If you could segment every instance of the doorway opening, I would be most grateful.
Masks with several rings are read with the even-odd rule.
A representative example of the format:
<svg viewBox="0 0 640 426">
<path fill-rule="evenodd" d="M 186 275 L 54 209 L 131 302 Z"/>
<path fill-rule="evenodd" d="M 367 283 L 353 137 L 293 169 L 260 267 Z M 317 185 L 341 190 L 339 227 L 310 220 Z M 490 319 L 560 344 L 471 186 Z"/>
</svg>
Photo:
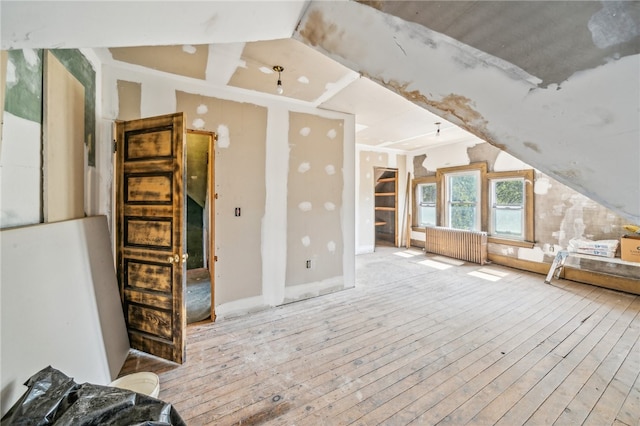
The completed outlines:
<svg viewBox="0 0 640 426">
<path fill-rule="evenodd" d="M 397 169 L 385 168 L 381 168 L 375 167 L 374 171 L 375 219 L 375 246 L 398 246 L 397 190 L 398 191 Z"/>
<path fill-rule="evenodd" d="M 209 320 L 215 320 L 213 293 L 214 285 L 214 260 L 213 251 L 214 227 L 213 210 L 214 151 L 215 133 L 188 130 L 186 137 L 186 212 L 185 216 L 187 261 L 186 266 L 186 303 L 187 323 L 191 323 Z"/>
</svg>

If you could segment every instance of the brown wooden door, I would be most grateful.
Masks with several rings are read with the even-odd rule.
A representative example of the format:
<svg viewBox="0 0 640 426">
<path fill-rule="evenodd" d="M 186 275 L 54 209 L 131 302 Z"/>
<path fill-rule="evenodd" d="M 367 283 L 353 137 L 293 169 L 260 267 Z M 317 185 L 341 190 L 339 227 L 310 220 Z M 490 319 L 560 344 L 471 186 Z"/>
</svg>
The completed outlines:
<svg viewBox="0 0 640 426">
<path fill-rule="evenodd" d="M 177 363 L 185 362 L 185 337 L 186 321 L 184 272 L 186 259 L 184 237 L 184 148 L 185 134 L 183 113 L 117 123 L 116 128 L 116 199 L 117 271 L 125 319 L 128 330 L 131 347 Z"/>
</svg>

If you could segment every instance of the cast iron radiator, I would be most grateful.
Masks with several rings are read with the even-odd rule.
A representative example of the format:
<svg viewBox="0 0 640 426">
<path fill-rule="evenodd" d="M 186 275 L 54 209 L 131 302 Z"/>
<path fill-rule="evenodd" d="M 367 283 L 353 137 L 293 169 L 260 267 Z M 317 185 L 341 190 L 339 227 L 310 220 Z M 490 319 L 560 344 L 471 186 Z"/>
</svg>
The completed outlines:
<svg viewBox="0 0 640 426">
<path fill-rule="evenodd" d="M 487 262 L 487 232 L 463 230 L 436 226 L 436 227 L 425 227 L 425 251 L 457 259 L 481 264 L 482 265 Z"/>
</svg>

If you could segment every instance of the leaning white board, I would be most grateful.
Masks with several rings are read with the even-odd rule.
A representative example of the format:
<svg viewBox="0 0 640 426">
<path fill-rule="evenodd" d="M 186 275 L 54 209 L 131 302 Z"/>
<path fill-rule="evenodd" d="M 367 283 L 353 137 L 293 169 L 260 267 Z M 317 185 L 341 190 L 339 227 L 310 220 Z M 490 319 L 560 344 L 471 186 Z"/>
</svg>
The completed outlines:
<svg viewBox="0 0 640 426">
<path fill-rule="evenodd" d="M 1 310 L 0 314 L 1 392 L 1 410 L 3 416 L 27 389 L 23 384 L 34 374 L 49 365 L 74 378 L 77 383 L 85 382 L 106 385 L 116 378 L 128 354 L 129 344 L 118 289 L 106 217 L 97 216 L 82 219 L 0 230 L 0 288 Z"/>
</svg>

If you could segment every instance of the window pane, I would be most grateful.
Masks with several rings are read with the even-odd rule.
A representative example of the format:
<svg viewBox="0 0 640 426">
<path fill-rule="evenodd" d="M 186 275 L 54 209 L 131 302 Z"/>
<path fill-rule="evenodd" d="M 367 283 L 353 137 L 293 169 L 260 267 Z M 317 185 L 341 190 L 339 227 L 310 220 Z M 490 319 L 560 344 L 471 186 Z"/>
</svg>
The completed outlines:
<svg viewBox="0 0 640 426">
<path fill-rule="evenodd" d="M 435 206 L 419 206 L 419 226 L 436 226 L 436 210 Z"/>
<path fill-rule="evenodd" d="M 522 206 L 524 199 L 524 184 L 523 180 L 517 179 L 512 180 L 496 181 L 495 183 L 495 201 L 496 205 L 507 206 Z"/>
<path fill-rule="evenodd" d="M 454 175 L 450 177 L 450 202 L 467 202 L 476 203 L 478 191 L 477 176 L 476 175 Z"/>
<path fill-rule="evenodd" d="M 475 217 L 476 213 L 476 209 L 475 205 L 459 204 L 452 204 L 450 211 L 450 227 L 458 229 L 475 230 L 475 224 L 476 222 Z"/>
<path fill-rule="evenodd" d="M 493 209 L 494 215 L 494 226 L 495 234 L 510 237 L 522 237 L 523 224 L 522 209 Z"/>
<path fill-rule="evenodd" d="M 436 184 L 424 184 L 420 185 L 420 189 L 421 193 L 420 199 L 422 203 L 431 203 L 436 204 Z"/>
</svg>

